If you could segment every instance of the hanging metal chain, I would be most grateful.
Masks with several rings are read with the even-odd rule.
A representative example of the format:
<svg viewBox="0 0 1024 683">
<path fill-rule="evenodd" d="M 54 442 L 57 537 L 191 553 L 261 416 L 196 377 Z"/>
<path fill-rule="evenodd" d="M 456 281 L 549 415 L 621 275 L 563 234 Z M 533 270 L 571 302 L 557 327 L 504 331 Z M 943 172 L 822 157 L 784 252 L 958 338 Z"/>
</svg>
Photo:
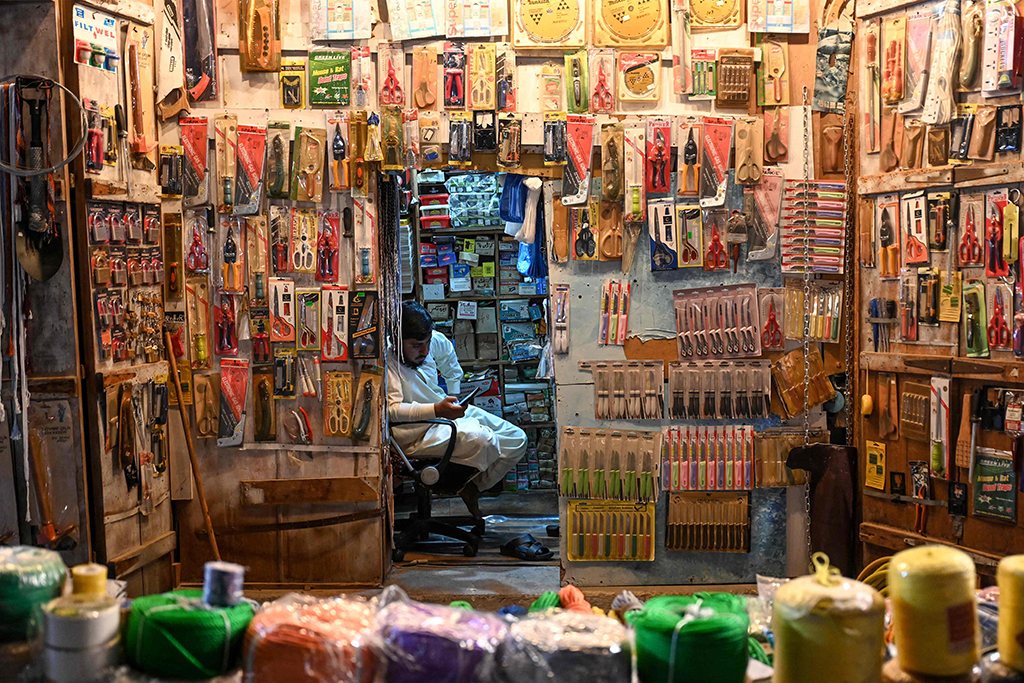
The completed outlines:
<svg viewBox="0 0 1024 683">
<path fill-rule="evenodd" d="M 809 264 L 804 260 L 804 288 L 803 336 L 804 372 L 803 382 L 804 412 L 804 448 L 810 446 L 810 406 L 809 400 L 810 380 L 810 285 L 811 277 Z M 808 203 L 806 195 L 811 177 L 810 161 L 811 127 L 811 115 L 808 103 L 808 87 L 803 86 L 803 190 L 804 198 L 803 203 L 804 225 L 808 225 L 810 220 Z M 809 477 L 805 477 L 804 493 L 805 497 L 805 525 L 808 559 L 812 553 L 810 526 L 810 490 Z M 809 231 L 805 230 L 803 239 L 805 258 L 810 252 Z"/>
<path fill-rule="evenodd" d="M 856 226 L 853 219 L 854 213 L 852 209 L 855 199 L 853 192 L 853 164 L 854 146 L 851 141 L 856 133 L 855 107 L 848 104 L 845 110 L 844 125 L 844 181 L 845 185 L 844 220 L 845 231 L 844 242 L 844 299 L 845 333 L 844 337 L 845 351 L 845 382 L 846 400 L 844 404 L 844 417 L 846 425 L 846 444 L 851 447 L 854 443 L 853 414 L 851 406 L 853 401 L 854 367 L 854 306 L 856 294 L 853 275 L 856 271 L 854 242 Z"/>
</svg>

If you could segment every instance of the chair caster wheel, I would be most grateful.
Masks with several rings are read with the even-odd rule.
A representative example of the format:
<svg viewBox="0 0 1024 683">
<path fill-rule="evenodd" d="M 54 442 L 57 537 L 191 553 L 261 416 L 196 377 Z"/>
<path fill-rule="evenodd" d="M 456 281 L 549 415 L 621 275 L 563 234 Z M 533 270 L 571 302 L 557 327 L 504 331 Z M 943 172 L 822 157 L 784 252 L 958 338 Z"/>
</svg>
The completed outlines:
<svg viewBox="0 0 1024 683">
<path fill-rule="evenodd" d="M 404 561 L 405 555 L 405 551 L 400 549 L 395 548 L 392 553 L 392 558 L 394 562 L 400 562 Z"/>
<path fill-rule="evenodd" d="M 477 555 L 477 549 L 473 546 L 469 544 L 463 545 L 463 552 L 464 556 L 469 557 L 473 557 Z"/>
</svg>

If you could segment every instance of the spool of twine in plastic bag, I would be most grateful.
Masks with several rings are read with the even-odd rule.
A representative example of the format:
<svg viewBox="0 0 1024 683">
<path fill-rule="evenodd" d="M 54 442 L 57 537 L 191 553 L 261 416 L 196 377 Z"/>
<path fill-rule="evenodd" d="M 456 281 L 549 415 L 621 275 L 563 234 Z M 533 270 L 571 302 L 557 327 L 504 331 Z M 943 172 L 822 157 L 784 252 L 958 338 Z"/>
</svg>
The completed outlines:
<svg viewBox="0 0 1024 683">
<path fill-rule="evenodd" d="M 843 578 L 822 553 L 816 553 L 812 558 L 815 574 L 795 579 L 779 587 L 774 595 L 773 628 L 775 636 L 774 683 L 867 683 L 880 681 L 884 650 L 884 599 L 872 588 L 855 580 Z"/>
<path fill-rule="evenodd" d="M 493 614 L 404 600 L 391 603 L 378 612 L 377 619 L 380 646 L 387 660 L 385 679 L 388 683 L 482 683 L 499 679 L 501 663 L 501 649 L 507 634 L 507 624 Z"/>
<path fill-rule="evenodd" d="M 60 595 L 68 570 L 58 553 L 47 549 L 25 546 L 0 547 L 0 643 L 23 641 L 33 637 L 41 626 L 41 609 L 44 604 Z"/>
<path fill-rule="evenodd" d="M 234 664 L 246 629 L 253 616 L 253 608 L 247 601 L 229 608 L 215 608 L 202 603 L 200 590 L 180 590 L 167 593 L 138 598 L 133 603 L 126 631 L 126 653 L 133 666 L 154 676 L 170 678 L 197 679 L 210 678 L 225 673 Z"/>
<path fill-rule="evenodd" d="M 631 653 L 628 631 L 620 622 L 603 616 L 555 609 L 514 622 L 509 628 L 515 644 L 505 658 L 507 679 L 526 682 L 543 681 L 550 683 L 621 683 L 630 681 L 632 670 Z"/>
<path fill-rule="evenodd" d="M 626 621 L 635 628 L 637 663 L 640 682 L 647 683 L 743 683 L 748 661 L 748 645 L 747 632 L 749 621 L 743 597 L 726 593 L 698 593 L 691 596 L 658 596 L 648 601 L 642 610 L 626 613 Z"/>
<path fill-rule="evenodd" d="M 998 647 L 1002 663 L 1020 672 L 1024 672 L 1024 555 L 1015 555 L 1002 558 L 998 566 L 997 579 L 1000 593 L 999 602 Z"/>
<path fill-rule="evenodd" d="M 252 620 L 247 631 L 243 662 L 247 680 L 257 683 L 319 683 L 324 680 L 348 683 L 367 683 L 373 680 L 378 668 L 378 661 L 371 648 L 374 620 L 372 607 L 366 601 L 341 597 L 320 600 L 309 596 L 290 594 L 268 605 Z"/>
<path fill-rule="evenodd" d="M 975 569 L 972 560 L 963 552 L 947 546 L 929 545 L 906 550 L 894 555 L 889 565 L 888 580 L 893 611 L 893 629 L 898 663 L 903 670 L 910 673 L 937 676 L 953 676 L 967 674 L 978 660 L 980 653 L 980 634 L 975 593 Z"/>
</svg>

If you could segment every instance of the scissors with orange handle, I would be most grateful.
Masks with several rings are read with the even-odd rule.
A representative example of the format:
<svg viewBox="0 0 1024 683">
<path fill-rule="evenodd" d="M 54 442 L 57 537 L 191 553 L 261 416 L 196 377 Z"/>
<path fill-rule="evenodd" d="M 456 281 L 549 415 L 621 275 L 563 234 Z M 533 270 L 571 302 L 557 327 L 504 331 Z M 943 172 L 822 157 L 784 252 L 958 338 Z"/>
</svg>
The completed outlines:
<svg viewBox="0 0 1024 683">
<path fill-rule="evenodd" d="M 612 110 L 614 105 L 614 101 L 612 93 L 609 87 L 603 62 L 599 68 L 597 83 L 591 97 L 591 112 L 607 112 Z"/>
<path fill-rule="evenodd" d="M 767 348 L 777 348 L 782 346 L 782 335 L 781 328 L 777 320 L 774 302 L 769 303 L 768 317 L 761 337 L 762 347 Z"/>
<path fill-rule="evenodd" d="M 977 236 L 975 221 L 975 214 L 974 205 L 968 207 L 966 222 L 966 228 L 961 240 L 959 247 L 959 259 L 961 266 L 977 264 L 981 264 L 982 256 L 981 245 Z"/>
<path fill-rule="evenodd" d="M 995 293 L 993 311 L 987 329 L 987 337 L 990 346 L 1003 347 L 1008 347 L 1010 343 L 1010 333 L 1004 316 L 1003 299 L 1001 290 L 997 289 Z"/>
<path fill-rule="evenodd" d="M 712 235 L 705 256 L 705 262 L 708 267 L 714 270 L 723 269 L 728 267 L 728 256 L 725 248 L 721 240 L 721 235 L 718 229 L 717 220 L 712 223 Z"/>
<path fill-rule="evenodd" d="M 396 69 L 393 57 L 389 54 L 388 61 L 388 71 L 387 76 L 381 89 L 380 98 L 382 104 L 391 105 L 399 105 L 404 103 L 404 92 L 396 74 Z"/>
</svg>

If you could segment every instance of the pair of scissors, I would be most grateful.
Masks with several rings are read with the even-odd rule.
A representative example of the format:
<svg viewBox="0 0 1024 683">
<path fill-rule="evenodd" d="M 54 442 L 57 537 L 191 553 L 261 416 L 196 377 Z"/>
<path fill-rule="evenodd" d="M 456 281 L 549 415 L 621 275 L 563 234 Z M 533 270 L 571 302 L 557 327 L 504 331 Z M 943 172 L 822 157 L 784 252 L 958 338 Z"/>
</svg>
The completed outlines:
<svg viewBox="0 0 1024 683">
<path fill-rule="evenodd" d="M 966 228 L 961 240 L 959 248 L 959 259 L 961 265 L 976 264 L 981 263 L 982 255 L 981 246 L 977 236 L 975 224 L 975 214 L 974 205 L 969 206 L 966 221 Z"/>
<path fill-rule="evenodd" d="M 1004 304 L 1001 290 L 997 289 L 995 293 L 993 311 L 987 329 L 987 337 L 990 346 L 1004 347 L 1008 347 L 1010 343 L 1010 333 L 1004 315 Z"/>
<path fill-rule="evenodd" d="M 908 232 L 907 251 L 906 263 L 915 263 L 927 261 L 926 248 L 923 242 L 912 232 Z"/>
<path fill-rule="evenodd" d="M 329 410 L 328 417 L 328 429 L 330 433 L 338 435 L 348 433 L 351 425 L 351 417 L 344 408 L 345 404 L 350 404 L 351 398 L 349 394 L 350 385 L 342 383 L 332 405 Z"/>
<path fill-rule="evenodd" d="M 599 69 L 597 80 L 591 99 L 591 112 L 607 112 L 613 110 L 614 106 L 614 99 L 611 91 L 609 87 L 606 73 L 603 62 L 601 63 Z"/>
<path fill-rule="evenodd" d="M 202 384 L 196 387 L 197 390 L 202 389 L 203 396 L 201 401 L 203 408 L 202 416 L 197 414 L 197 428 L 200 436 L 210 436 L 214 435 L 214 426 L 213 422 L 215 411 L 212 393 L 207 384 Z"/>
<path fill-rule="evenodd" d="M 307 234 L 303 233 L 300 238 L 300 243 L 297 249 L 292 254 L 292 262 L 293 270 L 300 272 L 306 272 L 310 271 L 314 268 L 316 255 Z"/>
<path fill-rule="evenodd" d="M 192 236 L 192 240 L 186 260 L 186 264 L 191 272 L 207 271 L 209 267 L 209 256 L 199 226 L 198 220 L 193 223 Z"/>
<path fill-rule="evenodd" d="M 302 329 L 299 342 L 301 347 L 308 348 L 312 348 L 316 346 L 318 338 L 317 332 L 309 324 L 310 319 L 309 315 L 316 303 L 316 294 L 303 300 L 303 306 L 301 318 Z M 314 314 L 313 319 L 316 319 Z"/>
<path fill-rule="evenodd" d="M 389 53 L 388 62 L 388 71 L 387 76 L 381 89 L 380 98 L 382 104 L 391 105 L 399 105 L 404 103 L 404 92 L 397 76 L 393 58 Z"/>
<path fill-rule="evenodd" d="M 762 347 L 767 348 L 776 348 L 782 346 L 782 337 L 781 328 L 777 320 L 777 317 L 773 301 L 769 305 L 767 322 L 762 333 L 761 339 Z"/>
<path fill-rule="evenodd" d="M 712 223 L 712 236 L 707 250 L 705 256 L 705 263 L 713 270 L 723 269 L 728 267 L 728 259 L 726 250 L 721 240 L 721 235 L 717 226 L 717 219 Z"/>
</svg>

